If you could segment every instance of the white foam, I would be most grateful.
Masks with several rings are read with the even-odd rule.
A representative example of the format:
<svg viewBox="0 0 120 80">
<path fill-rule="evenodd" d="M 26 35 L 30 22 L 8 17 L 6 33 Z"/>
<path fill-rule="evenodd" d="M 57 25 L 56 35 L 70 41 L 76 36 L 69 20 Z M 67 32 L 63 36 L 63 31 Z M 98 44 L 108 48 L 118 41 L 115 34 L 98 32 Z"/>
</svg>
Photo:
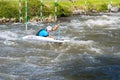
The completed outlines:
<svg viewBox="0 0 120 80">
<path fill-rule="evenodd" d="M 97 20 L 90 19 L 85 22 L 89 27 L 92 26 L 103 26 L 112 24 L 117 23 L 115 21 L 107 20 L 99 20 L 101 19 Z"/>
<path fill-rule="evenodd" d="M 104 19 L 109 19 L 109 16 L 105 15 L 100 16 Z"/>
<path fill-rule="evenodd" d="M 7 80 L 7 79 L 11 80 L 15 80 L 16 78 L 17 77 L 19 76 L 15 75 L 7 74 L 3 73 L 0 73 L 0 76 L 5 78 Z M 2 80 L 1 78 L 0 80 Z"/>
<path fill-rule="evenodd" d="M 120 56 L 120 52 L 116 52 L 118 53 L 114 53 L 114 55 Z"/>
<path fill-rule="evenodd" d="M 85 41 L 77 41 L 73 40 L 75 41 L 70 41 L 69 47 L 66 48 L 66 50 L 72 49 L 70 48 L 73 47 L 73 46 L 77 48 L 89 50 L 91 52 L 101 54 L 104 52 L 98 47 L 100 46 L 97 46 L 97 43 L 91 40 Z"/>
<path fill-rule="evenodd" d="M 98 53 L 101 54 L 102 52 L 102 50 L 97 48 L 91 47 L 90 50 L 96 52 L 94 53 Z"/>
<path fill-rule="evenodd" d="M 83 22 L 77 21 L 75 22 L 71 22 L 71 24 L 69 24 L 73 27 L 71 28 L 76 28 L 77 30 L 82 29 L 84 28 L 80 26 L 84 25 Z"/>
<path fill-rule="evenodd" d="M 17 34 L 10 31 L 2 31 L 4 32 L 0 32 L 1 34 L 0 33 L 0 38 L 8 40 L 16 40 L 18 36 Z"/>
<path fill-rule="evenodd" d="M 95 42 L 92 40 L 83 41 L 81 40 L 82 41 L 72 40 L 71 43 L 76 44 L 81 44 L 79 45 L 85 44 L 83 45 L 88 44 L 93 44 Z"/>
<path fill-rule="evenodd" d="M 15 42 L 7 40 L 6 39 L 3 43 L 6 45 L 11 45 L 16 46 L 17 44 Z"/>
<path fill-rule="evenodd" d="M 38 25 L 36 21 L 32 22 L 28 22 L 28 24 L 35 26 Z"/>
<path fill-rule="evenodd" d="M 10 56 L 6 57 L 0 57 L 0 59 L 9 60 L 16 60 L 14 61 L 18 60 L 22 60 L 22 58 L 12 57 L 8 57 Z"/>
</svg>

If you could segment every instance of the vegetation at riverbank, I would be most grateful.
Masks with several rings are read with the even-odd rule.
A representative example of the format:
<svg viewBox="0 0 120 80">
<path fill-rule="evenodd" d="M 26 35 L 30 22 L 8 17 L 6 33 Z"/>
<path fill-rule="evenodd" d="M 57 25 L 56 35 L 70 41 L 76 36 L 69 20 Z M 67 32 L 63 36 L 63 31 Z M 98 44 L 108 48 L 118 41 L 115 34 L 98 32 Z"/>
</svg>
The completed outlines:
<svg viewBox="0 0 120 80">
<path fill-rule="evenodd" d="M 110 2 L 110 0 L 73 0 L 76 2 L 72 2 L 72 0 L 58 0 L 58 3 L 55 3 L 54 0 L 43 0 L 42 7 L 43 18 L 44 17 L 52 15 L 50 16 L 52 16 L 56 15 L 55 14 L 57 14 L 58 17 L 69 16 L 73 13 L 74 9 L 75 8 L 88 11 L 95 10 L 98 12 L 107 10 L 107 6 Z M 25 18 L 25 0 L 21 0 L 22 2 L 21 1 L 22 5 L 22 9 L 21 7 L 22 14 L 19 14 L 19 0 L 0 0 L 0 18 L 4 18 L 2 17 L 9 18 L 17 18 L 15 19 L 19 20 L 19 17 L 22 16 L 23 18 L 24 20 Z M 40 0 L 28 0 L 28 19 L 30 19 L 37 16 L 38 18 L 40 15 Z M 112 4 L 115 6 L 120 6 L 120 0 L 112 0 Z M 57 13 L 56 13 L 55 12 L 55 6 L 57 6 Z"/>
</svg>

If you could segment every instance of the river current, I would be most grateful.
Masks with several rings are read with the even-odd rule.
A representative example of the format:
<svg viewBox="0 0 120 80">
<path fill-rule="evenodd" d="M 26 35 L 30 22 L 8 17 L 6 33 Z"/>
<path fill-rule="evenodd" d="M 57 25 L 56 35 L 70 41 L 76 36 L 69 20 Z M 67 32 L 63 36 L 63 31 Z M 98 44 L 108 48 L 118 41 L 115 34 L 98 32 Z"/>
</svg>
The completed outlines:
<svg viewBox="0 0 120 80">
<path fill-rule="evenodd" d="M 5 24 L 1 24 L 0 27 L 0 80 L 120 80 L 120 13 L 114 13 L 104 14 L 100 13 L 102 14 L 92 15 L 85 15 L 73 16 L 66 18 L 62 18 L 65 20 L 57 22 L 60 23 L 59 31 L 53 32 L 50 34 L 57 38 L 58 36 L 58 32 L 60 33 L 59 37 L 70 40 L 70 42 L 61 44 L 48 43 L 39 41 L 37 40 L 23 40 L 22 37 L 29 35 L 35 35 L 39 29 L 48 25 L 54 26 L 56 24 L 54 23 L 47 23 L 43 24 L 39 23 L 29 23 L 28 25 L 28 29 L 26 32 L 25 28 L 25 24 L 21 23 Z"/>
</svg>

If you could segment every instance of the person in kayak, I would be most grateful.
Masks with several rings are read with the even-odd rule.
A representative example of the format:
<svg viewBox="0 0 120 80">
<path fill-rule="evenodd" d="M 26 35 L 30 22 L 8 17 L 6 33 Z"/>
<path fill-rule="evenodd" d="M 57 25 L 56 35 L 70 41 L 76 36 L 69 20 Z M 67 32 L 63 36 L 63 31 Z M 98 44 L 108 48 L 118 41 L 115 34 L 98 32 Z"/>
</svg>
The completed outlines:
<svg viewBox="0 0 120 80">
<path fill-rule="evenodd" d="M 57 29 L 60 25 L 58 24 L 54 26 L 55 27 L 49 26 L 47 27 L 38 31 L 39 32 L 35 35 L 37 36 L 48 37 L 50 38 L 53 37 L 48 34 L 52 31 L 56 31 Z"/>
</svg>

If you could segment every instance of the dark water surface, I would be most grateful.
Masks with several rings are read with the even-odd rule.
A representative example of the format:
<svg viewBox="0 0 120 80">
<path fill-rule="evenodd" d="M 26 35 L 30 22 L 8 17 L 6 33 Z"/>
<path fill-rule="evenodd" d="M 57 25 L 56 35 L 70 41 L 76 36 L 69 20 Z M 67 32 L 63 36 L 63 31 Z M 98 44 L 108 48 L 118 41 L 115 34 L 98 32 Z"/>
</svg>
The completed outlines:
<svg viewBox="0 0 120 80">
<path fill-rule="evenodd" d="M 69 21 L 61 22 L 60 32 L 62 38 L 68 39 L 72 40 L 68 43 L 60 44 L 48 43 L 32 40 L 27 41 L 22 39 L 22 37 L 29 35 L 35 35 L 37 31 L 42 27 L 40 26 L 52 25 L 56 25 L 53 23 L 46 24 L 34 23 L 29 23 L 27 32 L 25 29 L 25 25 L 20 23 L 14 24 L 4 24 L 0 25 L 0 80 L 120 80 L 120 13 L 113 13 L 109 14 L 104 14 L 92 16 L 86 15 L 75 16 L 69 17 Z M 56 37 L 57 37 L 57 32 L 50 33 Z"/>
</svg>

